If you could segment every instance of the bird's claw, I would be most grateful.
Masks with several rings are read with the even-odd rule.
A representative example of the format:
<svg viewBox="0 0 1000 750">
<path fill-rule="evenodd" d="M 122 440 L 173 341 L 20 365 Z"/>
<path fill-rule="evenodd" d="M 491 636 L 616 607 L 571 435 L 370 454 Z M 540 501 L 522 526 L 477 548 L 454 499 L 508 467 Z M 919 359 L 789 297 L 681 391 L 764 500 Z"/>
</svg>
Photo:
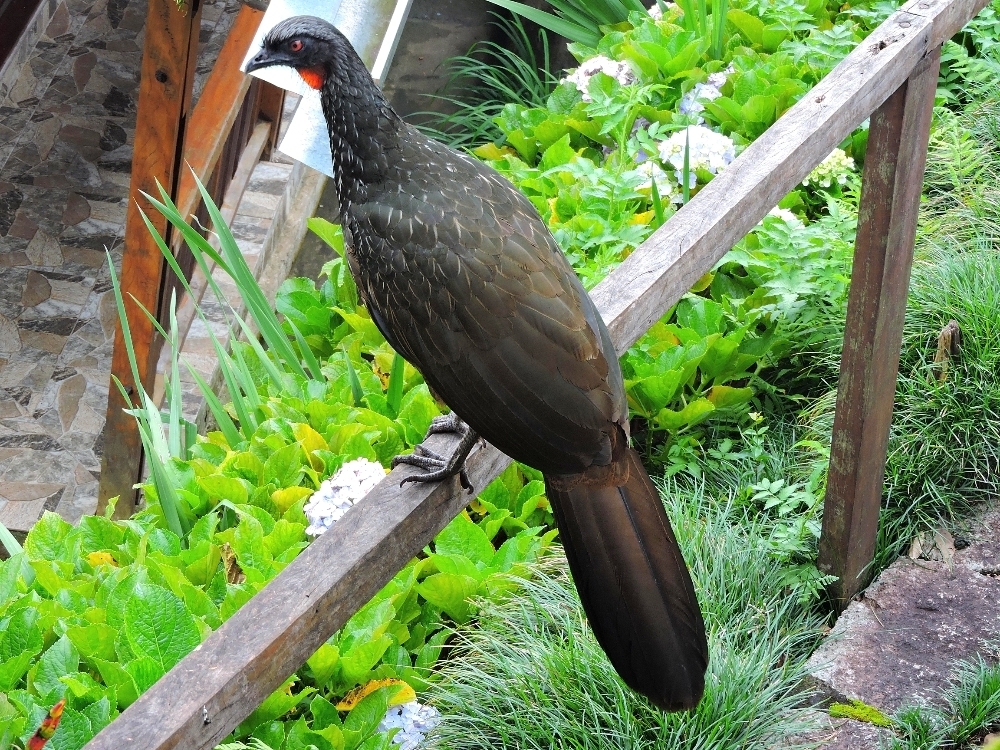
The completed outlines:
<svg viewBox="0 0 1000 750">
<path fill-rule="evenodd" d="M 407 476 L 400 483 L 400 487 L 409 482 L 432 482 L 446 479 L 457 474 L 463 488 L 472 493 L 474 489 L 465 467 L 465 461 L 472 448 L 479 439 L 478 435 L 454 413 L 435 417 L 427 431 L 425 438 L 437 433 L 454 432 L 460 434 L 462 439 L 450 457 L 443 456 L 425 447 L 421 444 L 414 447 L 414 453 L 393 457 L 391 465 L 394 469 L 398 464 L 406 464 L 424 469 L 426 473 Z"/>
</svg>

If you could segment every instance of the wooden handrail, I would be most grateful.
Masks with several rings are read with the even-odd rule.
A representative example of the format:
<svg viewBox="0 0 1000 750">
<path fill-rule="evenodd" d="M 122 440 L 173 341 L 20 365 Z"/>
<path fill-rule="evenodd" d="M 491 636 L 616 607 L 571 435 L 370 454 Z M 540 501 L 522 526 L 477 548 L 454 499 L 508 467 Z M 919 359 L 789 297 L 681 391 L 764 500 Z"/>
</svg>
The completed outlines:
<svg viewBox="0 0 1000 750">
<path fill-rule="evenodd" d="M 299 556 L 237 613 L 90 742 L 87 750 L 134 750 L 198 749 L 214 747 L 374 595 L 466 505 L 468 498 L 456 479 L 434 485 L 398 483 L 414 469 L 401 465 Z M 604 280 L 593 293 L 619 351 L 624 351 L 700 277 L 859 124 L 905 83 L 917 66 L 985 6 L 988 0 L 914 0 L 895 13 L 796 105 Z M 469 476 L 476 487 L 485 487 L 511 460 L 489 445 L 474 452 L 468 460 Z M 458 441 L 453 436 L 435 435 L 427 442 L 432 451 L 449 452 Z"/>
</svg>

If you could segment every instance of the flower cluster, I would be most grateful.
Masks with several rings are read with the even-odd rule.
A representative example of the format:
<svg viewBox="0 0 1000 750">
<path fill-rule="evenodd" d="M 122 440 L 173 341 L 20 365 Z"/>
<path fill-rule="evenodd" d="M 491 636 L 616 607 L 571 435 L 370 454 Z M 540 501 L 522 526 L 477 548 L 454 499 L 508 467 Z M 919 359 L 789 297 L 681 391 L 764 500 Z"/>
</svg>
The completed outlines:
<svg viewBox="0 0 1000 750">
<path fill-rule="evenodd" d="M 802 226 L 803 222 L 795 213 L 787 209 L 775 207 L 768 212 L 767 216 L 778 218 L 786 224 L 792 226 Z"/>
<path fill-rule="evenodd" d="M 725 83 L 729 73 L 733 72 L 732 65 L 724 71 L 710 74 L 705 83 L 698 83 L 680 99 L 679 110 L 681 114 L 690 115 L 697 115 L 705 109 L 702 100 L 713 101 L 721 96 L 721 88 Z M 699 115 L 698 120 L 699 124 L 704 121 Z"/>
<path fill-rule="evenodd" d="M 854 170 L 855 164 L 853 158 L 847 156 L 843 149 L 837 148 L 816 167 L 803 181 L 803 185 L 807 187 L 811 185 L 827 189 L 831 188 L 835 184 L 846 185 L 849 174 Z"/>
<path fill-rule="evenodd" d="M 562 81 L 572 82 L 581 93 L 584 101 L 592 101 L 589 91 L 590 80 L 598 73 L 603 73 L 617 80 L 619 84 L 624 85 L 635 83 L 636 79 L 635 75 L 627 63 L 613 60 L 603 55 L 599 55 L 584 62 Z"/>
<path fill-rule="evenodd" d="M 394 728 L 401 728 L 394 737 L 392 741 L 401 746 L 401 750 L 414 750 L 420 746 L 426 733 L 433 729 L 440 721 L 440 714 L 434 707 L 422 704 L 417 701 L 412 701 L 401 705 L 391 707 L 378 726 L 378 732 L 384 732 Z"/>
<path fill-rule="evenodd" d="M 362 498 L 380 481 L 385 478 L 385 470 L 381 465 L 364 458 L 360 458 L 345 463 L 334 475 L 324 481 L 304 506 L 303 510 L 310 524 L 306 530 L 307 535 L 317 536 L 329 529 L 335 523 L 356 503 Z"/>
<path fill-rule="evenodd" d="M 692 125 L 685 131 L 677 131 L 659 144 L 659 154 L 662 161 L 673 166 L 678 184 L 682 183 L 686 144 L 689 156 L 689 188 L 695 188 L 697 180 L 695 170 L 703 170 L 715 175 L 735 160 L 735 143 L 729 138 L 700 125 Z"/>
</svg>

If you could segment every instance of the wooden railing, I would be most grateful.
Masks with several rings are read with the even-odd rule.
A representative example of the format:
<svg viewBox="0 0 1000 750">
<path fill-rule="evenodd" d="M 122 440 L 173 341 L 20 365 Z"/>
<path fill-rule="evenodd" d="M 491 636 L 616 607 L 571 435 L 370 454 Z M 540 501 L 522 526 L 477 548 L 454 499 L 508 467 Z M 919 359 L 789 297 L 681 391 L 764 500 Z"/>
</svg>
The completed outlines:
<svg viewBox="0 0 1000 750">
<path fill-rule="evenodd" d="M 619 352 L 624 352 L 857 126 L 871 116 L 839 394 L 820 556 L 821 569 L 841 576 L 836 593 L 845 601 L 863 584 L 862 572 L 872 558 L 915 228 L 941 45 L 987 4 L 988 0 L 912 0 L 895 13 L 797 104 L 616 269 L 592 292 Z M 456 479 L 437 484 L 399 484 L 414 469 L 401 465 L 204 642 L 88 744 L 89 750 L 208 749 L 219 742 L 310 656 L 466 506 L 468 498 Z M 490 445 L 472 452 L 467 463 L 470 480 L 481 489 L 511 461 Z M 434 451 L 449 452 L 457 440 L 438 434 L 427 442 Z"/>
</svg>

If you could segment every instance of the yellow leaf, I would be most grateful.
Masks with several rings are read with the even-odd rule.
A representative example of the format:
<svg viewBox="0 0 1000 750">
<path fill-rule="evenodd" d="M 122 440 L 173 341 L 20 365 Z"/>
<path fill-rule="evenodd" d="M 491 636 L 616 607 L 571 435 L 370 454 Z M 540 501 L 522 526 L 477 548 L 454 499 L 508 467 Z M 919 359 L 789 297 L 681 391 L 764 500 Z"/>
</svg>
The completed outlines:
<svg viewBox="0 0 1000 750">
<path fill-rule="evenodd" d="M 697 280 L 690 290 L 693 293 L 698 293 L 709 287 L 714 279 L 714 272 L 710 271 Z"/>
<path fill-rule="evenodd" d="M 324 461 L 312 453 L 317 450 L 329 450 L 329 446 L 326 440 L 315 430 L 310 425 L 303 423 L 293 424 L 293 433 L 295 437 L 301 444 L 306 454 L 309 458 L 313 469 L 317 471 L 322 471 L 325 465 Z"/>
<path fill-rule="evenodd" d="M 473 153 L 480 158 L 488 160 L 497 160 L 509 155 L 516 155 L 516 152 L 506 146 L 501 148 L 492 143 L 488 143 L 474 149 Z"/>
<path fill-rule="evenodd" d="M 117 567 L 119 566 L 111 554 L 107 552 L 93 552 L 86 556 L 89 564 L 95 567 L 105 564 Z"/>
<path fill-rule="evenodd" d="M 416 694 L 412 687 L 404 681 L 393 678 L 387 678 L 371 681 L 350 691 L 335 707 L 341 711 L 350 711 L 368 695 L 383 687 L 397 686 L 398 690 L 389 698 L 389 706 L 400 705 L 416 699 Z"/>
<path fill-rule="evenodd" d="M 314 491 L 306 487 L 296 486 L 277 490 L 272 493 L 271 498 L 282 514 L 302 498 L 312 494 Z"/>
<path fill-rule="evenodd" d="M 650 211 L 634 214 L 629 223 L 633 225 L 647 225 L 655 218 L 655 211 Z"/>
</svg>

